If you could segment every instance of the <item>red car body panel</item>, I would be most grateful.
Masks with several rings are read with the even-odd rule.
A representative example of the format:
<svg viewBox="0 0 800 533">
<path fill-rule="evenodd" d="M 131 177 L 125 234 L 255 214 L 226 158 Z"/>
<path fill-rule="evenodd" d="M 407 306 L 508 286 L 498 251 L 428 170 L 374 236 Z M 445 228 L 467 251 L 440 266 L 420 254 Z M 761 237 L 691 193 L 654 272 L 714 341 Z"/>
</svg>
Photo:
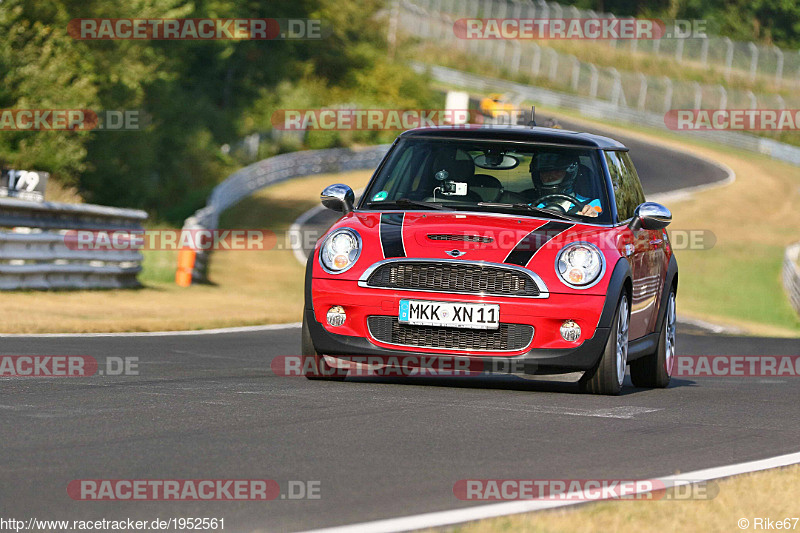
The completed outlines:
<svg viewBox="0 0 800 533">
<path fill-rule="evenodd" d="M 372 337 L 367 329 L 367 317 L 376 315 L 397 316 L 400 299 L 494 303 L 500 304 L 501 322 L 533 325 L 536 330 L 530 346 L 516 352 L 501 351 L 495 355 L 512 356 L 537 348 L 554 349 L 575 347 L 593 335 L 605 303 L 610 277 L 618 260 L 630 261 L 634 277 L 632 290 L 631 338 L 635 339 L 653 331 L 663 283 L 671 253 L 663 231 L 631 230 L 627 225 L 605 226 L 575 223 L 542 246 L 524 266 L 539 276 L 549 291 L 549 297 L 535 299 L 383 289 L 358 286 L 358 280 L 372 264 L 385 259 L 380 232 L 382 212 L 360 211 L 345 215 L 330 228 L 329 233 L 343 227 L 357 231 L 363 241 L 361 255 L 354 266 L 342 274 L 330 274 L 324 271 L 318 261 L 319 248 L 324 238 L 318 242 L 312 262 L 313 291 L 312 299 L 315 318 L 330 333 L 366 338 L 376 346 L 419 353 L 453 353 L 449 350 L 396 346 L 383 343 Z M 468 212 L 434 211 L 393 211 L 403 215 L 401 236 L 405 257 L 441 260 L 453 260 L 446 252 L 456 249 L 465 253 L 456 260 L 503 264 L 509 254 L 525 236 L 553 220 L 522 216 Z M 606 268 L 600 281 L 587 289 L 575 289 L 564 284 L 556 274 L 555 264 L 558 253 L 565 244 L 577 241 L 594 243 L 605 256 Z M 432 234 L 474 235 L 495 239 L 492 243 L 453 241 L 433 241 L 427 237 Z M 576 321 L 582 329 L 581 337 L 575 342 L 564 341 L 559 334 L 559 326 L 568 319 Z M 326 324 L 326 312 L 333 305 L 342 305 L 348 314 L 344 325 L 334 328 Z M 467 352 L 458 354 L 488 356 L 492 352 Z"/>
</svg>

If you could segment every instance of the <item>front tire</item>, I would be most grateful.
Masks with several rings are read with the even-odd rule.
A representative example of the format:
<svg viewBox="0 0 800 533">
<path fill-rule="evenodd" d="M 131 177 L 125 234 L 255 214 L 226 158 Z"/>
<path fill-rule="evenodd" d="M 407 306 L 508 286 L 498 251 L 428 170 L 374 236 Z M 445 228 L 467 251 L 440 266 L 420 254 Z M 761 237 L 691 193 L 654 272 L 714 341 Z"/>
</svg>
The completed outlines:
<svg viewBox="0 0 800 533">
<path fill-rule="evenodd" d="M 611 331 L 600 361 L 593 369 L 585 372 L 579 382 L 582 391 L 595 394 L 616 395 L 620 393 L 624 379 L 627 362 L 630 313 L 627 293 L 623 292 L 618 303 L 617 310 Z"/>
<path fill-rule="evenodd" d="M 305 377 L 310 380 L 344 381 L 347 372 L 331 366 L 327 363 L 322 355 L 317 352 L 313 344 L 306 318 L 304 312 L 301 340 L 302 366 Z"/>
<path fill-rule="evenodd" d="M 673 287 L 669 293 L 667 306 L 657 348 L 654 353 L 631 362 L 630 369 L 632 383 L 637 387 L 650 388 L 666 388 L 670 381 L 675 359 L 676 313 L 675 291 Z"/>
</svg>

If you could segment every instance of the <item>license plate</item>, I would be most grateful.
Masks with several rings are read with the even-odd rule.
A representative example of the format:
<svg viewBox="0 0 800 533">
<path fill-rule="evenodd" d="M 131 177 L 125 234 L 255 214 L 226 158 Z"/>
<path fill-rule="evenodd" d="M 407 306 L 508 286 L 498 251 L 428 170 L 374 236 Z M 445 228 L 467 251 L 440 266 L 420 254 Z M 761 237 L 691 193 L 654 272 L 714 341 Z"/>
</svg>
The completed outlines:
<svg viewBox="0 0 800 533">
<path fill-rule="evenodd" d="M 404 324 L 415 325 L 438 326 L 471 329 L 499 329 L 499 304 L 491 304 L 461 303 L 409 300 L 400 300 L 398 321 Z"/>
</svg>

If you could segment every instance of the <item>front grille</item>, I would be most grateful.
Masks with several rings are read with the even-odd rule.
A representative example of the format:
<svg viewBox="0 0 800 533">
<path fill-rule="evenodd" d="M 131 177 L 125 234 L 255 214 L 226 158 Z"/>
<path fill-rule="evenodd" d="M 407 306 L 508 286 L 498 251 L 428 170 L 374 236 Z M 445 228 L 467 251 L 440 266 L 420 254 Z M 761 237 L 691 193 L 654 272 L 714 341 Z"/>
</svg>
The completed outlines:
<svg viewBox="0 0 800 533">
<path fill-rule="evenodd" d="M 368 327 L 371 334 L 377 340 L 390 344 L 452 350 L 477 351 L 514 351 L 522 349 L 528 346 L 533 339 L 534 329 L 531 325 L 501 323 L 498 330 L 480 330 L 440 327 L 436 326 L 421 326 L 401 324 L 396 317 L 386 316 L 370 316 L 368 320 Z"/>
<path fill-rule="evenodd" d="M 507 268 L 466 263 L 431 262 L 392 262 L 380 266 L 368 277 L 367 286 L 373 287 L 403 289 L 426 291 L 485 294 L 504 296 L 523 296 L 536 297 L 540 295 L 540 289 L 532 278 L 523 272 Z"/>
<path fill-rule="evenodd" d="M 436 241 L 454 241 L 467 242 L 490 243 L 494 242 L 494 238 L 477 235 L 453 234 L 428 234 L 428 239 Z"/>
</svg>

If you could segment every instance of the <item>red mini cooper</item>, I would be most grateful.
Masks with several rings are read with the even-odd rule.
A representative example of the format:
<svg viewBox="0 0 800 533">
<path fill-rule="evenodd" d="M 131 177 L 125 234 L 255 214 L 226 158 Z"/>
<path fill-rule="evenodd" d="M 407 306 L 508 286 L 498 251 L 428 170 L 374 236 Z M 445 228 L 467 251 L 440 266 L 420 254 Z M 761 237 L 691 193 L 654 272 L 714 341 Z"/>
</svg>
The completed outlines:
<svg viewBox="0 0 800 533">
<path fill-rule="evenodd" d="M 340 183 L 323 190 L 321 203 L 344 214 L 317 244 L 307 266 L 302 341 L 304 372 L 310 379 L 344 379 L 340 368 L 351 368 L 354 356 L 397 362 L 421 357 L 448 357 L 457 361 L 479 364 L 483 370 L 535 374 L 582 372 L 581 389 L 598 394 L 619 394 L 628 364 L 633 385 L 643 387 L 667 387 L 675 355 L 677 264 L 665 230 L 672 216 L 664 206 L 646 201 L 627 147 L 606 137 L 557 129 L 517 126 L 420 128 L 402 133 L 390 149 L 355 207 L 353 190 Z"/>
</svg>

